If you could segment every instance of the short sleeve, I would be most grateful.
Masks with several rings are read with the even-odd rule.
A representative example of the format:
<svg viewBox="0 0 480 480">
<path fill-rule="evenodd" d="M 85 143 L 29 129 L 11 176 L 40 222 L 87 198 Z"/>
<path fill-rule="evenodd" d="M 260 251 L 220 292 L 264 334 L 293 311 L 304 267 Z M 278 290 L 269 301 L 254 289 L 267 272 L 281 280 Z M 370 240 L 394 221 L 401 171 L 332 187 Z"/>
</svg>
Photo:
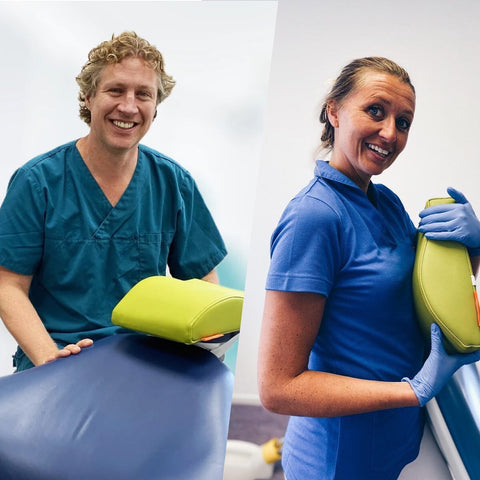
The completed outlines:
<svg viewBox="0 0 480 480">
<path fill-rule="evenodd" d="M 0 209 L 0 265 L 17 273 L 28 275 L 33 274 L 41 261 L 44 242 L 44 215 L 46 203 L 46 196 L 28 170 L 23 168 L 16 171 L 9 183 L 5 199 Z"/>
<path fill-rule="evenodd" d="M 181 187 L 182 208 L 178 211 L 176 228 L 168 259 L 169 270 L 173 276 L 180 279 L 201 278 L 215 268 L 227 254 L 224 243 L 210 212 L 207 207 L 199 191 L 195 182 L 189 175 L 185 175 Z"/>
<path fill-rule="evenodd" d="M 284 212 L 277 227 L 272 235 L 271 244 L 271 262 L 265 289 L 270 290 L 319 293 L 328 296 L 334 283 L 335 277 L 341 265 L 341 241 L 339 217 L 330 206 L 317 198 L 306 195 L 292 200 Z"/>
</svg>

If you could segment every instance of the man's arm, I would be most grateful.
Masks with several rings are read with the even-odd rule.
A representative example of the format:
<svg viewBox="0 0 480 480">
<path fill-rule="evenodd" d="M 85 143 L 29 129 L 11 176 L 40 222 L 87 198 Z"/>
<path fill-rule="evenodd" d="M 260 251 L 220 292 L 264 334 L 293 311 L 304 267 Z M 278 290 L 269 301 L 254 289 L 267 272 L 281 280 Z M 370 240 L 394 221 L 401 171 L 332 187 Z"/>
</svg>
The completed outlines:
<svg viewBox="0 0 480 480">
<path fill-rule="evenodd" d="M 73 345 L 69 345 L 62 349 L 58 348 L 46 329 L 28 296 L 32 276 L 19 274 L 0 266 L 0 315 L 6 327 L 35 366 L 63 357 L 80 352 L 82 348 L 89 346 L 93 343 L 91 339 L 84 339 Z"/>
<path fill-rule="evenodd" d="M 215 284 L 219 284 L 219 280 L 218 275 L 215 269 L 213 269 L 213 270 L 203 277 L 202 280 L 210 282 Z"/>
</svg>

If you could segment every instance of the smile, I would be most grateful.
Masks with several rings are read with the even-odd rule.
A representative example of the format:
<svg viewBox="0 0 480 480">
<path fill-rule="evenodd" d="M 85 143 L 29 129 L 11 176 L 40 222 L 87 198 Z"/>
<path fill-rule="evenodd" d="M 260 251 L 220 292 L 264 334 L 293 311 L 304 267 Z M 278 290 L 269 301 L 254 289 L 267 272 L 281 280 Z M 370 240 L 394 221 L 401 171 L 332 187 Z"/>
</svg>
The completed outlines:
<svg viewBox="0 0 480 480">
<path fill-rule="evenodd" d="M 123 129 L 129 129 L 135 126 L 135 123 L 133 122 L 124 122 L 116 120 L 113 120 L 112 123 L 116 126 Z"/>
<path fill-rule="evenodd" d="M 367 147 L 371 150 L 372 150 L 378 153 L 384 157 L 386 157 L 392 152 L 390 152 L 379 147 L 375 145 L 368 143 L 367 142 Z"/>
</svg>

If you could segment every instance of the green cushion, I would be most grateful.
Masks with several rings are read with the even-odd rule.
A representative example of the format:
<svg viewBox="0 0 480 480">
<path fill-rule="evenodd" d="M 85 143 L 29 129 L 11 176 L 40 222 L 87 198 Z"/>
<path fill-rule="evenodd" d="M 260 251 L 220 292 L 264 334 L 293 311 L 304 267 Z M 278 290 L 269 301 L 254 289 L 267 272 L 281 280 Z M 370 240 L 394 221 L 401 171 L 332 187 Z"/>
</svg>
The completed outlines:
<svg viewBox="0 0 480 480">
<path fill-rule="evenodd" d="M 131 289 L 116 306 L 112 313 L 112 322 L 116 325 L 157 336 L 178 342 L 190 344 L 239 330 L 243 303 L 243 292 L 218 285 L 198 279 L 184 281 L 164 276 L 154 276 L 142 280 Z"/>
<path fill-rule="evenodd" d="M 469 255 L 466 247 L 457 242 L 449 241 L 435 241 L 427 239 L 423 234 L 419 233 L 413 276 L 413 289 L 415 305 L 419 321 L 426 337 L 430 340 L 430 326 L 434 321 L 440 326 L 445 340 L 444 344 L 447 352 L 470 352 L 480 349 L 480 329 L 478 322 L 474 285 L 472 281 L 473 275 Z M 425 207 L 441 204 L 455 202 L 451 197 L 430 199 Z"/>
</svg>

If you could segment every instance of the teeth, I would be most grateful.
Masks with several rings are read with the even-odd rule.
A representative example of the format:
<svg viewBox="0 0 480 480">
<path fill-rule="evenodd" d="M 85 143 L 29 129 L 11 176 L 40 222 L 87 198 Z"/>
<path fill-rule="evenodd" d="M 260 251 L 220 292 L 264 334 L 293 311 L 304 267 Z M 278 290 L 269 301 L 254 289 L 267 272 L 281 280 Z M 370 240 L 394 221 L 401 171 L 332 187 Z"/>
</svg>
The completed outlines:
<svg viewBox="0 0 480 480">
<path fill-rule="evenodd" d="M 390 152 L 381 148 L 377 146 L 372 144 L 368 144 L 368 147 L 371 149 L 376 151 L 382 155 L 387 156 Z"/>
<path fill-rule="evenodd" d="M 131 128 L 135 125 L 134 124 L 133 122 L 129 122 L 113 121 L 114 125 L 115 125 L 120 128 L 127 129 Z"/>
</svg>

